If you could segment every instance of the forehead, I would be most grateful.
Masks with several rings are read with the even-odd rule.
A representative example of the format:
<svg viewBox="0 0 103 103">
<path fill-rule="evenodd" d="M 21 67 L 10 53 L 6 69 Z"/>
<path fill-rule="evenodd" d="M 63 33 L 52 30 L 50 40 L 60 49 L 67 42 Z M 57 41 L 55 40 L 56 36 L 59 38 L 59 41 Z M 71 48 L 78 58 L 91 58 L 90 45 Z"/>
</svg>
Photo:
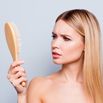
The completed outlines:
<svg viewBox="0 0 103 103">
<path fill-rule="evenodd" d="M 80 36 L 80 34 L 78 34 L 70 25 L 69 27 L 69 23 L 68 25 L 65 21 L 62 20 L 60 20 L 56 22 L 54 26 L 53 32 L 57 34 L 64 34 L 68 35 L 72 37 Z"/>
</svg>

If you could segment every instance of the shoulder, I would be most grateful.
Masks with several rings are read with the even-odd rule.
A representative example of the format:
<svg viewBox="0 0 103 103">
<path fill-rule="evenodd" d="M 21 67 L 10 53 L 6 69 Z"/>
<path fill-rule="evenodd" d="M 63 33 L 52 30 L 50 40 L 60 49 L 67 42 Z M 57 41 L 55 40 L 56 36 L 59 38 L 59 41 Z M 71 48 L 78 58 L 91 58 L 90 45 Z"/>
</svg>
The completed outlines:
<svg viewBox="0 0 103 103">
<path fill-rule="evenodd" d="M 42 103 L 39 101 L 42 101 L 42 98 L 46 91 L 47 91 L 51 84 L 51 80 L 46 77 L 36 77 L 31 80 L 27 90 L 27 99 L 28 103 L 32 103 L 33 102 L 38 103 Z"/>
<path fill-rule="evenodd" d="M 50 75 L 48 76 L 40 77 L 36 77 L 31 80 L 28 87 L 27 92 L 27 99 L 28 103 L 33 103 L 31 102 L 38 103 L 42 103 L 39 101 L 42 101 L 44 96 L 44 94 L 46 94 L 47 93 L 48 95 L 48 91 L 50 91 L 54 84 L 54 79 L 55 77 Z"/>
<path fill-rule="evenodd" d="M 37 94 L 42 94 L 51 84 L 51 80 L 47 77 L 37 77 L 33 78 L 30 82 L 29 87 L 28 85 L 28 90 L 27 91 L 34 94 L 35 96 L 35 92 Z"/>
<path fill-rule="evenodd" d="M 29 86 L 30 84 L 32 87 L 32 85 L 36 87 L 37 85 L 37 87 L 41 85 L 42 83 L 42 85 L 46 85 L 46 84 L 50 83 L 51 80 L 47 77 L 34 77 L 30 82 Z"/>
<path fill-rule="evenodd" d="M 46 76 L 38 77 L 34 77 L 30 82 L 29 87 L 33 89 L 37 88 L 41 89 L 44 89 L 53 84 L 56 79 L 58 74 L 57 73 L 53 73 L 53 74 Z M 41 87 L 42 85 L 42 88 Z"/>
<path fill-rule="evenodd" d="M 41 94 L 47 92 L 45 91 L 49 89 L 51 89 L 49 88 L 53 86 L 55 82 L 53 81 L 55 81 L 57 77 L 57 73 L 53 73 L 53 74 L 47 76 L 39 77 L 35 77 L 30 81 L 27 91 L 30 93 L 36 94 L 34 93 L 38 94 L 36 93 Z"/>
</svg>

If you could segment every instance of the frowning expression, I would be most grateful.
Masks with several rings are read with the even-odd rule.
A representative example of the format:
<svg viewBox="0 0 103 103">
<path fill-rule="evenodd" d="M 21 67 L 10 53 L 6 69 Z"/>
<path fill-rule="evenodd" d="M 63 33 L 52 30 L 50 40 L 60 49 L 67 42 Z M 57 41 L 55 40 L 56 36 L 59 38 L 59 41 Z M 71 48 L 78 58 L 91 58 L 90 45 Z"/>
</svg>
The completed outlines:
<svg viewBox="0 0 103 103">
<path fill-rule="evenodd" d="M 79 34 L 70 26 L 65 22 L 62 20 L 60 20 L 56 22 L 53 30 L 52 35 L 53 39 L 51 44 L 52 50 L 52 54 L 54 63 L 61 64 L 71 63 L 77 61 L 79 59 L 80 59 L 81 56 L 83 52 L 84 48 L 84 46 L 83 37 Z"/>
</svg>

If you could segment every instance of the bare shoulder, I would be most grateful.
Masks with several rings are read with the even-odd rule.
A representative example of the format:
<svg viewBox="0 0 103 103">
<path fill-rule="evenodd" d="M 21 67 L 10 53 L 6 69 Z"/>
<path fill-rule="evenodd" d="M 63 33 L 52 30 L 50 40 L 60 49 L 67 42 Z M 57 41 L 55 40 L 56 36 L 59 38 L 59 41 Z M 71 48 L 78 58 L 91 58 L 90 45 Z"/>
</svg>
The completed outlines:
<svg viewBox="0 0 103 103">
<path fill-rule="evenodd" d="M 34 92 L 38 93 L 41 93 L 47 89 L 51 84 L 52 82 L 50 81 L 52 80 L 47 77 L 37 77 L 33 78 L 30 82 L 30 83 L 28 87 L 28 93 L 30 91 L 36 93 Z"/>
<path fill-rule="evenodd" d="M 46 88 L 52 84 L 54 83 L 52 82 L 56 79 L 57 75 L 56 77 L 57 74 L 55 73 L 53 74 L 52 74 L 48 76 L 38 77 L 34 77 L 31 81 L 29 85 L 30 88 L 35 89 L 41 89 L 39 90 L 44 89 Z M 41 87 L 42 85 L 42 89 Z"/>
<path fill-rule="evenodd" d="M 31 80 L 30 85 L 32 85 L 36 87 L 37 86 L 45 85 L 49 83 L 50 83 L 51 80 L 46 76 L 44 77 L 35 77 Z"/>
<path fill-rule="evenodd" d="M 32 79 L 28 87 L 27 92 L 27 103 L 32 103 L 33 102 L 38 103 L 42 103 L 41 100 L 42 102 L 42 98 L 45 93 L 50 86 L 51 84 L 51 80 L 46 77 L 36 77 Z"/>
</svg>

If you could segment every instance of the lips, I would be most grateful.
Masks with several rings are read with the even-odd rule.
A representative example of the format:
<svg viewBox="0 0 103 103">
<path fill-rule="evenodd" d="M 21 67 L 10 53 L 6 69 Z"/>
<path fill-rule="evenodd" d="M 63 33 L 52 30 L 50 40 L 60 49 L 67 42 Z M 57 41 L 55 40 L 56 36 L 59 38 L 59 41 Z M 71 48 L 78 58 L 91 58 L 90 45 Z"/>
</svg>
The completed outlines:
<svg viewBox="0 0 103 103">
<path fill-rule="evenodd" d="M 54 59 L 56 59 L 60 57 L 62 55 L 56 52 L 52 52 L 52 55 Z"/>
<path fill-rule="evenodd" d="M 52 52 L 52 54 L 56 55 L 60 55 L 58 56 L 62 55 L 56 52 Z"/>
</svg>

